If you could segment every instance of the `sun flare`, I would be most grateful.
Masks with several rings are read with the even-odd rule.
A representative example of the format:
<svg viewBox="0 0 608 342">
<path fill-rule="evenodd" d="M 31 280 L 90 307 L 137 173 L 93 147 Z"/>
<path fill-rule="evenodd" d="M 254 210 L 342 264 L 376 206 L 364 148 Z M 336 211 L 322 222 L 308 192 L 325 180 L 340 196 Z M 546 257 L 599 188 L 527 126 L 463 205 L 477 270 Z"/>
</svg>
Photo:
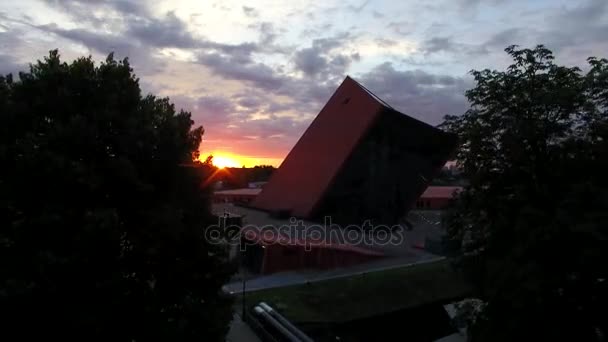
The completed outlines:
<svg viewBox="0 0 608 342">
<path fill-rule="evenodd" d="M 217 166 L 219 168 L 234 167 L 238 167 L 241 165 L 235 159 L 228 156 L 218 155 L 214 155 L 212 161 L 213 165 Z"/>
</svg>

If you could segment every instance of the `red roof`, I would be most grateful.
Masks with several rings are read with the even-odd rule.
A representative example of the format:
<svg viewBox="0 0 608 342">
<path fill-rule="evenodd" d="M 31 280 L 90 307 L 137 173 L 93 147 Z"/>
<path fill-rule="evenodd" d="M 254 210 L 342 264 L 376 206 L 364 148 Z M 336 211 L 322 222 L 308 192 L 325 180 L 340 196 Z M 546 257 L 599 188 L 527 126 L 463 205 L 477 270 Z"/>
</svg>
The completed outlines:
<svg viewBox="0 0 608 342">
<path fill-rule="evenodd" d="M 421 196 L 422 199 L 439 198 L 443 198 L 448 199 L 453 198 L 456 193 L 462 191 L 462 187 L 456 186 L 428 186 L 424 192 Z"/>
<path fill-rule="evenodd" d="M 253 203 L 252 207 L 268 211 L 284 211 L 295 217 L 314 219 L 317 214 L 345 213 L 340 219 L 347 221 L 351 208 L 359 208 L 362 215 L 374 215 L 383 220 L 392 220 L 398 213 L 387 213 L 396 202 L 414 202 L 448 158 L 456 143 L 456 137 L 408 116 L 395 110 L 350 77 L 346 77 L 270 179 Z M 352 170 L 364 170 L 358 185 L 351 187 Z M 377 186 L 365 186 L 364 181 L 395 190 L 388 194 L 374 190 Z M 355 197 L 356 205 L 340 205 L 349 201 L 350 194 Z M 397 181 L 397 174 L 405 175 L 404 181 Z M 378 168 L 366 168 L 381 162 Z M 322 210 L 334 211 L 328 213 Z"/>
<path fill-rule="evenodd" d="M 350 77 L 346 78 L 287 156 L 281 165 L 273 174 L 263 190 L 253 203 L 254 207 L 265 210 L 288 210 L 293 215 L 299 217 L 309 217 L 345 161 L 364 134 L 372 124 L 384 107 L 379 101 Z"/>
</svg>

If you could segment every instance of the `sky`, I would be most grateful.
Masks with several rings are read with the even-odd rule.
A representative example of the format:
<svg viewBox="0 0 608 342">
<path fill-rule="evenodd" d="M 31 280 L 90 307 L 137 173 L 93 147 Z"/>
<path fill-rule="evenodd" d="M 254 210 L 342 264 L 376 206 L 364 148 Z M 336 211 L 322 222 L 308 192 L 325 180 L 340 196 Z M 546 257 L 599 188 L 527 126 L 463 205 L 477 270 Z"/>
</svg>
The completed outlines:
<svg viewBox="0 0 608 342">
<path fill-rule="evenodd" d="M 557 63 L 585 68 L 588 56 L 608 57 L 608 0 L 405 0 L 383 1 L 362 0 L 286 1 L 126 0 L 21 0 L 0 2 L 0 74 L 27 69 L 28 64 L 47 55 L 49 50 L 58 48 L 63 59 L 70 60 L 88 54 L 101 61 L 112 51 L 118 59 L 128 57 L 145 93 L 170 97 L 177 107 L 191 112 L 196 125 L 203 125 L 205 132 L 200 149 L 202 157 L 212 154 L 230 166 L 269 164 L 278 166 L 346 75 L 350 75 L 398 110 L 433 125 L 440 123 L 445 114 L 462 114 L 468 107 L 464 92 L 474 85 L 469 71 L 473 69 L 502 69 L 510 63 L 503 49 L 512 43 L 528 48 L 542 43 L 555 52 Z"/>
</svg>

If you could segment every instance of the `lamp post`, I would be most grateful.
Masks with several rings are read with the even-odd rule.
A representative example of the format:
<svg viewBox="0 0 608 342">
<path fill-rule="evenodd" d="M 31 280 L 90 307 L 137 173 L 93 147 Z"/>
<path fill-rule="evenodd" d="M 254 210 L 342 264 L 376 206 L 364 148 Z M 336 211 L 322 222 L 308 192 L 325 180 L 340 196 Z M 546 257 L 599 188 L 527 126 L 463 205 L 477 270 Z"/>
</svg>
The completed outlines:
<svg viewBox="0 0 608 342">
<path fill-rule="evenodd" d="M 242 249 L 241 250 L 241 261 L 242 283 L 242 318 L 244 322 L 246 319 L 247 308 L 246 305 L 246 285 L 247 281 L 246 274 L 246 256 L 245 251 L 246 253 L 246 248 Z M 266 246 L 262 245 L 262 249 L 265 250 Z M 246 243 L 245 246 L 247 246 Z"/>
<path fill-rule="evenodd" d="M 242 250 L 241 255 L 241 260 L 242 280 L 242 321 L 246 321 L 246 282 L 245 261 L 245 251 Z"/>
</svg>

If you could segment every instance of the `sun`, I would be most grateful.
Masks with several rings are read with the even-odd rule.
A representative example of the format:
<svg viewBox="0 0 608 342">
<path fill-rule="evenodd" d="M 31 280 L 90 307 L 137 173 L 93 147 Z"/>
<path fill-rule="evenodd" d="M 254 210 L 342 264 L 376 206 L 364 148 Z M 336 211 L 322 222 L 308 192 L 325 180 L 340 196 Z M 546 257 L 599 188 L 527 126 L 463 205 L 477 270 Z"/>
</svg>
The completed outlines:
<svg viewBox="0 0 608 342">
<path fill-rule="evenodd" d="M 214 155 L 212 161 L 213 165 L 214 165 L 219 168 L 234 167 L 239 167 L 239 163 L 234 159 L 230 157 L 226 156 L 222 156 Z"/>
</svg>

